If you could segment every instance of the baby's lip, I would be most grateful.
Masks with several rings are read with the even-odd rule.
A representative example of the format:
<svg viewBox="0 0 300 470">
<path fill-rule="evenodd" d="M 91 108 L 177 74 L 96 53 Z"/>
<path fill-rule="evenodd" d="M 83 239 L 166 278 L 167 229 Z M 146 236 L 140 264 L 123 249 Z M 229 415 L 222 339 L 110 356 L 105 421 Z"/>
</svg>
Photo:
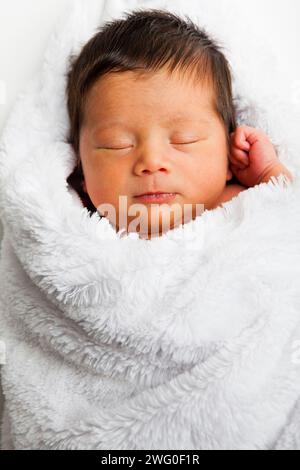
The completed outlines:
<svg viewBox="0 0 300 470">
<path fill-rule="evenodd" d="M 155 203 L 159 204 L 168 203 L 172 202 L 177 197 L 177 193 L 150 193 L 143 195 L 139 196 L 135 196 L 135 199 L 141 203 L 147 204 L 151 203 Z"/>
<path fill-rule="evenodd" d="M 135 197 L 139 197 L 149 195 L 166 194 L 177 194 L 171 191 L 158 190 L 160 191 L 151 192 L 147 192 L 137 195 L 133 196 Z"/>
</svg>

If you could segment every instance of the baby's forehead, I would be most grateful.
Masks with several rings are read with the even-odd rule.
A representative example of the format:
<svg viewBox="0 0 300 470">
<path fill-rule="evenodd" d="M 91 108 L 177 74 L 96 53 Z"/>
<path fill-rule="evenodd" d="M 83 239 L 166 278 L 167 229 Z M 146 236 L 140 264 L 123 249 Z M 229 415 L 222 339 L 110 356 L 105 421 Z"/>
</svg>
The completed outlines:
<svg viewBox="0 0 300 470">
<path fill-rule="evenodd" d="M 149 116 L 165 125 L 195 122 L 202 125 L 209 124 L 216 119 L 216 110 L 214 97 L 214 93 L 204 85 L 199 84 L 191 87 L 191 83 L 187 84 L 184 80 L 179 88 L 172 90 L 170 84 L 168 84 L 167 98 L 160 90 L 156 82 L 147 81 L 145 87 L 142 83 L 140 90 L 132 89 L 129 83 L 125 84 L 118 76 L 118 83 L 114 78 L 109 82 L 110 77 L 107 77 L 106 83 L 102 82 L 95 86 L 88 97 L 84 109 L 85 117 L 91 125 L 100 127 L 109 126 L 125 125 L 127 121 L 131 121 L 143 119 Z M 117 86 L 111 86 L 113 84 Z"/>
<path fill-rule="evenodd" d="M 115 98 L 117 100 L 127 98 L 129 101 L 134 95 L 142 94 L 146 99 L 151 92 L 151 97 L 164 95 L 168 96 L 172 96 L 173 100 L 179 99 L 180 96 L 184 94 L 192 96 L 196 98 L 202 97 L 211 98 L 216 96 L 215 84 L 211 78 L 194 76 L 194 74 L 172 73 L 163 71 L 151 72 L 124 71 L 119 73 L 108 73 L 95 80 L 83 97 L 86 101 L 90 97 L 94 99 L 110 100 Z"/>
</svg>

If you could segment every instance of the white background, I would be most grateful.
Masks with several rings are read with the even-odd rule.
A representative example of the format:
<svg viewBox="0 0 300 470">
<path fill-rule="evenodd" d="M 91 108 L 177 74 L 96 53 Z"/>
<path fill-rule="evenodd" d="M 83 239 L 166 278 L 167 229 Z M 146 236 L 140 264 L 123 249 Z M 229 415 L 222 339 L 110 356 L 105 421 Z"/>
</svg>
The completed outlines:
<svg viewBox="0 0 300 470">
<path fill-rule="evenodd" d="M 41 64 L 44 51 L 47 41 L 58 18 L 73 0 L 0 0 L 0 133 L 10 108 L 17 94 L 22 88 L 28 80 L 39 68 Z"/>
</svg>

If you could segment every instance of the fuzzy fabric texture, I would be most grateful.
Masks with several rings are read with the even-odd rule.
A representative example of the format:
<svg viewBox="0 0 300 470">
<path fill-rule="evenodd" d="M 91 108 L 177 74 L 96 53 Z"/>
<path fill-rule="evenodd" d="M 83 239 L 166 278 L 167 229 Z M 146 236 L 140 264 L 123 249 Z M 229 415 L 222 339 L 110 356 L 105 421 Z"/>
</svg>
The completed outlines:
<svg viewBox="0 0 300 470">
<path fill-rule="evenodd" d="M 217 22 L 214 7 L 207 2 L 191 2 L 188 8 L 179 8 L 182 2 L 96 1 L 75 1 L 70 16 L 59 25 L 49 44 L 41 73 L 33 79 L 18 99 L 5 127 L 0 146 L 0 214 L 4 227 L 0 269 L 0 339 L 6 343 L 6 362 L 1 369 L 5 406 L 2 428 L 2 449 L 13 449 L 300 449 L 300 223 L 299 204 L 300 198 L 298 132 L 299 109 L 281 95 L 279 86 L 267 91 L 258 85 L 260 70 L 245 74 L 245 53 L 239 50 L 237 31 Z M 68 55 L 79 50 L 101 24 L 112 16 L 121 16 L 123 10 L 136 7 L 165 7 L 203 21 L 210 30 L 226 41 L 235 76 L 234 82 L 239 122 L 263 128 L 270 136 L 282 159 L 296 176 L 292 184 L 283 175 L 243 192 L 217 209 L 205 212 L 195 220 L 149 242 L 134 235 L 119 237 L 107 221 L 96 213 L 91 216 L 66 181 L 75 164 L 75 155 L 66 141 L 68 125 L 65 97 L 65 77 Z M 268 71 L 276 72 L 279 64 L 260 48 Z M 219 2 L 218 18 L 222 18 L 223 2 Z"/>
</svg>

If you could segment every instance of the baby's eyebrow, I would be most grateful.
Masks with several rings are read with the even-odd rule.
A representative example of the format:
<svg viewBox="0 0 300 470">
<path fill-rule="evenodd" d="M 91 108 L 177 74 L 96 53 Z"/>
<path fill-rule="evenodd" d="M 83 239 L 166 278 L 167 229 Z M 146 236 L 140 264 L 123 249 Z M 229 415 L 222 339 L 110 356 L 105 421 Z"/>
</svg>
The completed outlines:
<svg viewBox="0 0 300 470">
<path fill-rule="evenodd" d="M 169 124 L 169 123 L 182 122 L 197 122 L 207 124 L 211 123 L 210 122 L 208 119 L 202 118 L 197 117 L 197 118 L 186 117 L 179 115 L 181 116 L 173 116 L 170 118 L 166 119 L 164 123 Z"/>
</svg>

